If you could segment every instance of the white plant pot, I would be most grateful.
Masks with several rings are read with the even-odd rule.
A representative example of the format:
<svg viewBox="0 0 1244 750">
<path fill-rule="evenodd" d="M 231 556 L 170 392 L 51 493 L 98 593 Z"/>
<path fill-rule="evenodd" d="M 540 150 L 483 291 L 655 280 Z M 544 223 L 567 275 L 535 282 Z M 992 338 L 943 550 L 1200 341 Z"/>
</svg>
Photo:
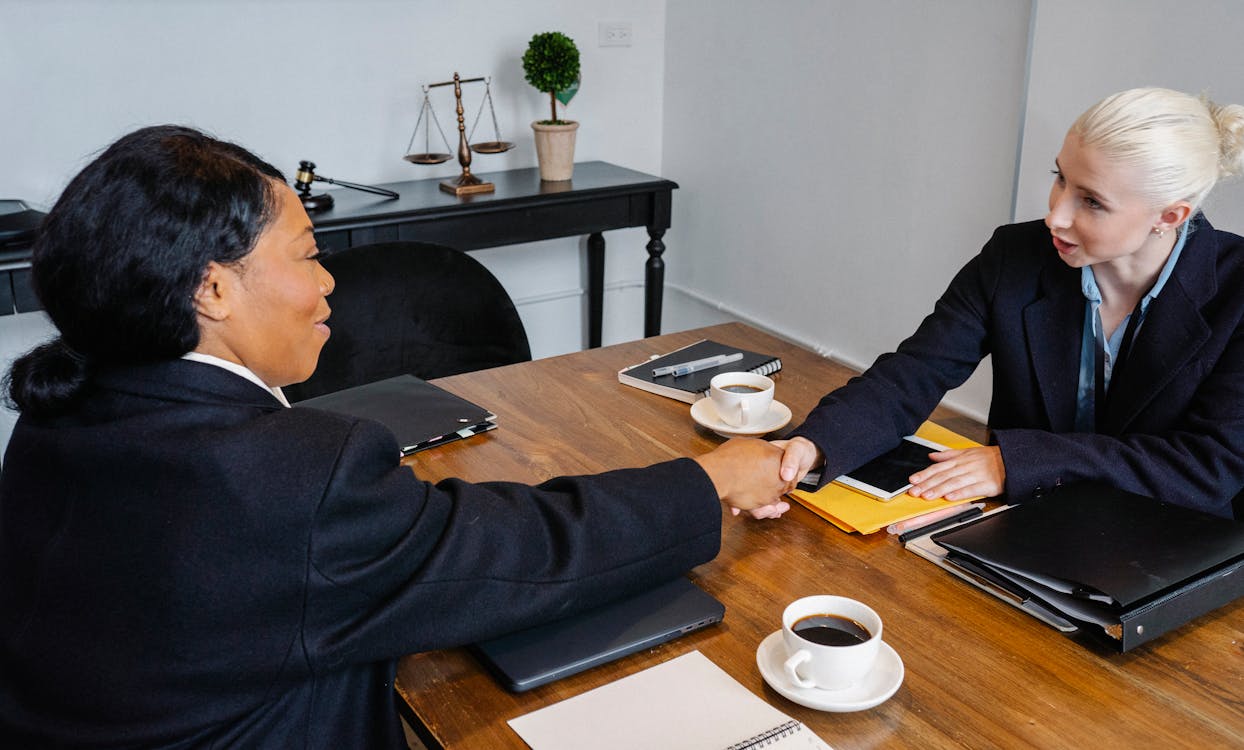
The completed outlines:
<svg viewBox="0 0 1244 750">
<path fill-rule="evenodd" d="M 557 125 L 543 124 L 537 121 L 532 123 L 541 179 L 545 181 L 566 181 L 572 178 L 574 163 L 574 152 L 576 133 L 580 123 L 572 121 Z"/>
</svg>

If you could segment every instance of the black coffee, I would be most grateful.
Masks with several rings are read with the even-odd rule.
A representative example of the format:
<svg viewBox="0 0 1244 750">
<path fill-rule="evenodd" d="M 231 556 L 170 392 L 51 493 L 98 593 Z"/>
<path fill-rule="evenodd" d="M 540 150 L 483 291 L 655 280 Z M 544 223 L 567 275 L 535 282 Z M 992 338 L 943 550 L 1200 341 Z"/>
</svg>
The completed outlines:
<svg viewBox="0 0 1244 750">
<path fill-rule="evenodd" d="M 803 617 L 796 621 L 791 630 L 801 637 L 814 643 L 831 646 L 846 646 L 857 645 L 868 640 L 872 636 L 865 627 L 850 618 L 829 614 L 817 614 Z"/>
<path fill-rule="evenodd" d="M 749 385 L 728 385 L 720 388 L 720 390 L 736 393 L 755 393 L 763 391 L 765 388 Z"/>
</svg>

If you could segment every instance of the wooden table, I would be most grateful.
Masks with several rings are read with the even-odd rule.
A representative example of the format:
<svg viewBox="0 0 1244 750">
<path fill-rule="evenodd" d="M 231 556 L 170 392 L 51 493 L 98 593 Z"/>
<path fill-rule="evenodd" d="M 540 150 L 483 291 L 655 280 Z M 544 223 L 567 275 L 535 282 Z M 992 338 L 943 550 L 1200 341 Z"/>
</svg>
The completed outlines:
<svg viewBox="0 0 1244 750">
<path fill-rule="evenodd" d="M 1085 635 L 1067 637 L 908 552 L 884 532 L 866 536 L 845 534 L 798 505 L 777 522 L 723 516 L 722 552 L 714 561 L 696 568 L 690 577 L 727 605 L 725 623 L 659 647 L 522 694 L 507 693 L 462 649 L 416 654 L 400 661 L 397 688 L 430 748 L 526 748 L 505 721 L 697 648 L 760 697 L 805 723 L 835 748 L 1045 747 L 1049 748 L 1244 747 L 1244 599 L 1219 610 L 1122 656 Z M 785 367 L 777 377 L 777 399 L 791 407 L 797 425 L 826 390 L 845 381 L 852 371 L 741 324 L 728 324 L 438 380 L 438 384 L 496 411 L 499 430 L 408 458 L 422 478 L 504 479 L 535 482 L 564 473 L 594 472 L 708 451 L 722 439 L 693 423 L 686 404 L 617 384 L 617 370 L 703 337 L 781 356 Z M 868 602 L 884 619 L 886 640 L 903 659 L 907 675 L 897 694 L 877 708 L 857 713 L 824 713 L 789 702 L 763 682 L 754 659 L 760 640 L 779 628 L 781 608 L 797 597 L 823 593 L 845 594 Z M 933 419 L 959 433 L 983 440 L 984 430 L 972 421 L 941 410 Z"/>
<path fill-rule="evenodd" d="M 645 227 L 650 238 L 646 246 L 644 336 L 660 333 L 665 247 L 662 237 L 670 225 L 672 191 L 678 187 L 675 182 L 601 161 L 576 163 L 572 181 L 542 182 L 537 167 L 476 174 L 496 186 L 494 192 L 455 197 L 439 189 L 444 177 L 383 184 L 401 196 L 395 200 L 353 190 L 334 190 L 334 207 L 311 215 L 318 244 L 325 250 L 335 251 L 364 244 L 402 240 L 413 240 L 442 244 L 466 251 L 586 234 L 589 347 L 600 347 L 602 332 L 605 259 L 605 231 L 630 227 Z"/>
</svg>

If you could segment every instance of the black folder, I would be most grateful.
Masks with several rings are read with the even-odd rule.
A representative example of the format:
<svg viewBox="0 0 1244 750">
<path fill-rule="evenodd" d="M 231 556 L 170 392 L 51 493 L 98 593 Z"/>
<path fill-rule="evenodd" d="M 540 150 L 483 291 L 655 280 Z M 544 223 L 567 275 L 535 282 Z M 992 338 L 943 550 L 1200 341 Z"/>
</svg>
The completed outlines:
<svg viewBox="0 0 1244 750">
<path fill-rule="evenodd" d="M 497 417 L 491 412 L 471 402 L 412 375 L 403 375 L 331 393 L 297 402 L 294 407 L 311 407 L 374 420 L 387 426 L 396 436 L 402 456 L 495 429 Z"/>
<path fill-rule="evenodd" d="M 949 558 L 978 566 L 1002 578 L 1069 619 L 1105 633 L 1116 647 L 1125 652 L 1184 624 L 1194 618 L 1244 596 L 1244 524 L 1096 484 L 1066 485 L 1042 500 L 1028 502 L 932 536 L 932 540 L 949 551 Z"/>
</svg>

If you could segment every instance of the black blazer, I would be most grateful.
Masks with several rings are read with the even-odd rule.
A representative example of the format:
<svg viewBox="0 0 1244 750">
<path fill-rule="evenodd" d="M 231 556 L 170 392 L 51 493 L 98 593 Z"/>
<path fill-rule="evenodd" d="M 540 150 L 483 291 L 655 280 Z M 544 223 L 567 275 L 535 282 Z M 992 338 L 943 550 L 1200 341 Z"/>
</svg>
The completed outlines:
<svg viewBox="0 0 1244 750">
<path fill-rule="evenodd" d="M 1231 518 L 1233 501 L 1244 484 L 1244 238 L 1216 230 L 1200 215 L 1170 278 L 1146 314 L 1125 368 L 1111 382 L 1107 427 L 1099 434 L 1073 432 L 1085 301 L 1080 288 L 1080 271 L 1063 263 L 1052 246 L 1048 229 L 1039 221 L 1000 227 L 981 252 L 960 271 L 916 332 L 893 353 L 880 356 L 866 373 L 825 397 L 796 432 L 815 442 L 827 456 L 826 480 L 847 471 L 886 450 L 924 421 L 947 391 L 963 383 L 985 355 L 992 355 L 993 386 L 989 420 L 992 441 L 1001 448 L 1006 469 L 1006 495 L 1020 500 L 1069 482 L 1097 480 L 1131 491 Z"/>
<path fill-rule="evenodd" d="M 380 425 L 308 409 L 285 409 L 262 388 L 220 368 L 187 360 L 101 373 L 83 406 L 68 416 L 40 422 L 23 416 L 14 431 L 0 478 L 0 747 L 109 744 L 154 747 L 405 747 L 394 707 L 395 660 L 403 654 L 464 644 L 567 614 L 675 576 L 717 554 L 722 513 L 712 483 L 696 463 L 686 458 L 643 469 L 553 479 L 536 488 L 512 483 L 421 482 L 399 462 L 395 438 Z"/>
</svg>

